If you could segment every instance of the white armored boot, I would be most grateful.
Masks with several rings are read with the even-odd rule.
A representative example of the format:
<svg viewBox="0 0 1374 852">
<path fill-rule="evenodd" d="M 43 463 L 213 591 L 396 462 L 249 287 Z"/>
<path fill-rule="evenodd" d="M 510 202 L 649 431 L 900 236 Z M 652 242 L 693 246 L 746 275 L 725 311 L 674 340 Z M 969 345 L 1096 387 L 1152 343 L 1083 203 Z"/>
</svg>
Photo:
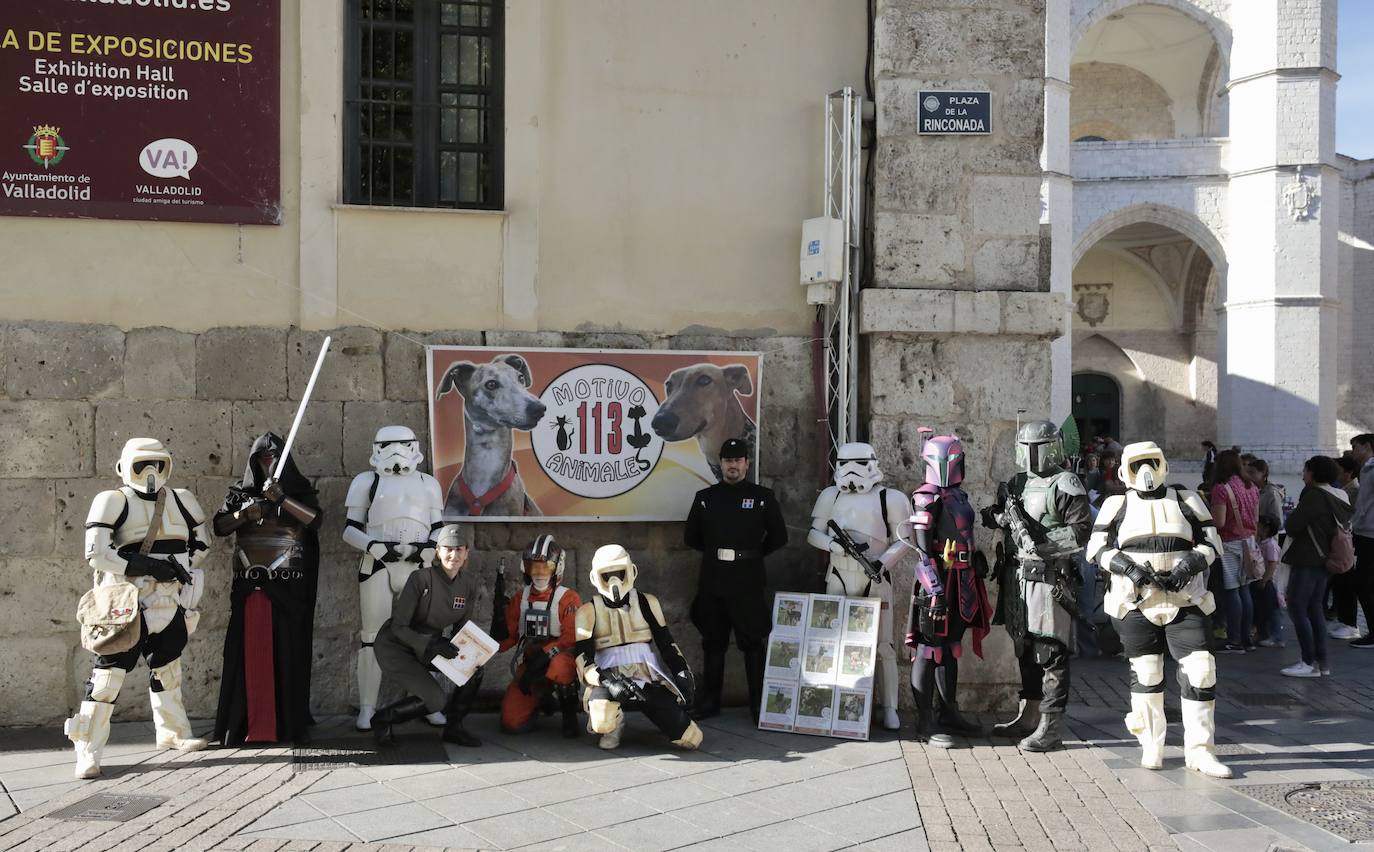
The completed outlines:
<svg viewBox="0 0 1374 852">
<path fill-rule="evenodd" d="M 197 751 L 207 748 L 208 742 L 204 739 L 194 737 L 183 703 L 181 689 L 181 665 L 179 659 L 153 670 L 153 675 L 162 687 L 161 691 L 150 690 L 150 699 L 156 732 L 156 742 L 159 747 L 184 751 Z"/>
<path fill-rule="evenodd" d="M 1212 778 L 1227 779 L 1232 778 L 1232 771 L 1218 760 L 1214 752 L 1214 732 L 1215 728 L 1214 701 L 1194 701 L 1185 698 L 1181 700 L 1184 729 L 1184 750 L 1186 766 Z"/>
<path fill-rule="evenodd" d="M 1132 692 L 1131 697 L 1132 710 L 1125 718 L 1126 727 L 1137 739 L 1142 747 L 1141 766 L 1147 769 L 1155 770 L 1162 769 L 1167 727 L 1164 709 L 1164 693 L 1136 693 Z"/>
<path fill-rule="evenodd" d="M 615 749 L 619 747 L 625 722 L 622 714 L 615 727 L 610 731 L 602 735 L 598 744 L 601 749 L 610 750 Z"/>
<path fill-rule="evenodd" d="M 82 701 L 79 713 L 65 722 L 64 731 L 74 744 L 76 759 L 74 777 L 81 780 L 98 778 L 101 773 L 100 761 L 102 752 L 110 733 L 110 720 L 114 704 L 95 701 Z"/>
<path fill-rule="evenodd" d="M 355 724 L 356 729 L 362 731 L 370 731 L 377 698 L 380 692 L 382 673 L 370 642 L 366 642 L 360 650 L 357 659 L 357 676 L 360 700 L 359 711 Z"/>
</svg>

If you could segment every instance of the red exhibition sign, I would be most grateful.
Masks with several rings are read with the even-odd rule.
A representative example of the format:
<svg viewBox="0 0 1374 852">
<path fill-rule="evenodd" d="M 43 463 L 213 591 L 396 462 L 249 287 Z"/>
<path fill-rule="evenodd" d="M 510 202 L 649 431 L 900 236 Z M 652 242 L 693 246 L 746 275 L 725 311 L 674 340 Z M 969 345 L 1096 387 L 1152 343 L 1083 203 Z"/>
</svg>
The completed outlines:
<svg viewBox="0 0 1374 852">
<path fill-rule="evenodd" d="M 280 0 L 28 0 L 4 3 L 0 11 L 0 214 L 250 224 L 280 224 Z"/>
</svg>

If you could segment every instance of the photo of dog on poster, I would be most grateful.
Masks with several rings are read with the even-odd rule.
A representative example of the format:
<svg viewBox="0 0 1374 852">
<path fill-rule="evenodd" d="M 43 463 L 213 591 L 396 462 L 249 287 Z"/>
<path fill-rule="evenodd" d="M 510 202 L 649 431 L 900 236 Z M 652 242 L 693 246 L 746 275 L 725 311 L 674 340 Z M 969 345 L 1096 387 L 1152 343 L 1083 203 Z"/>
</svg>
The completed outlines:
<svg viewBox="0 0 1374 852">
<path fill-rule="evenodd" d="M 743 439 L 747 445 L 751 462 L 756 458 L 758 425 L 745 411 L 739 397 L 753 396 L 754 388 L 749 368 L 743 364 L 718 365 L 704 362 L 675 369 L 664 383 L 665 397 L 651 421 L 652 430 L 667 443 L 695 439 L 717 481 L 721 476 L 719 452 L 722 443 L 731 438 Z M 751 469 L 750 480 L 756 480 L 757 472 Z"/>
</svg>

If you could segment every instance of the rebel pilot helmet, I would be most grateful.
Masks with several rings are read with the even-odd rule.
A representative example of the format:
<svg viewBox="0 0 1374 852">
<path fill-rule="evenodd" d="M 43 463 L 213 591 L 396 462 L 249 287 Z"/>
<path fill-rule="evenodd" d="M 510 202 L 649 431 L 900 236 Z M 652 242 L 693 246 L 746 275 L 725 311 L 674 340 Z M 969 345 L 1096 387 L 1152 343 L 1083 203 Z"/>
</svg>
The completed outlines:
<svg viewBox="0 0 1374 852">
<path fill-rule="evenodd" d="M 1123 448 L 1117 475 L 1127 487 L 1138 492 L 1150 492 L 1164 486 L 1167 480 L 1168 466 L 1161 449 L 1153 441 L 1130 443 Z"/>
<path fill-rule="evenodd" d="M 599 547 L 593 556 L 590 576 L 592 584 L 599 594 L 614 605 L 619 605 L 627 598 L 634 585 L 638 570 L 625 548 L 617 544 L 610 544 Z"/>
<path fill-rule="evenodd" d="M 1016 436 L 1017 468 L 1029 474 L 1040 474 L 1063 465 L 1066 459 L 1062 436 L 1058 427 L 1046 420 L 1025 422 L 1019 429 Z"/>
<path fill-rule="evenodd" d="M 867 443 L 844 443 L 838 448 L 834 474 L 834 481 L 841 491 L 855 493 L 865 493 L 872 489 L 881 479 L 882 473 L 879 468 L 874 449 Z"/>
<path fill-rule="evenodd" d="M 149 438 L 133 438 L 126 441 L 115 467 L 116 472 L 127 486 L 138 492 L 148 495 L 154 495 L 168 483 L 172 467 L 172 459 L 159 440 Z"/>
<path fill-rule="evenodd" d="M 406 475 L 417 469 L 423 457 L 418 447 L 418 440 L 414 432 L 407 427 L 395 425 L 381 427 L 376 434 L 373 444 L 374 450 L 369 462 L 377 473 L 387 475 Z"/>
<path fill-rule="evenodd" d="M 565 562 L 565 552 L 551 534 L 544 534 L 537 537 L 522 553 L 522 564 L 526 584 L 532 585 L 536 591 L 543 592 L 551 586 L 561 583 Z M 553 568 L 551 576 L 539 579 L 533 578 L 530 573 L 531 564 L 536 562 L 548 562 Z"/>
</svg>

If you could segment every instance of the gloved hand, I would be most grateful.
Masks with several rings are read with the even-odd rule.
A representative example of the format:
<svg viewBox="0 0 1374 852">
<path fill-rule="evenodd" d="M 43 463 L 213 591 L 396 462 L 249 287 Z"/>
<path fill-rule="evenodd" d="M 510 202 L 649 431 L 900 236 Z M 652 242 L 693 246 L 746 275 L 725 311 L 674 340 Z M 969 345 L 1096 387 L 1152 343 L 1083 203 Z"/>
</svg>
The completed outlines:
<svg viewBox="0 0 1374 852">
<path fill-rule="evenodd" d="M 400 542 L 380 541 L 374 540 L 367 546 L 367 552 L 376 560 L 385 563 L 391 563 L 401 561 L 403 557 L 398 548 Z"/>
<path fill-rule="evenodd" d="M 829 553 L 834 556 L 845 556 L 846 552 L 839 542 L 831 539 L 828 546 Z"/>
<path fill-rule="evenodd" d="M 1000 508 L 996 506 L 988 506 L 980 510 L 980 515 L 982 523 L 987 529 L 998 529 L 1002 526 L 998 523 L 998 517 L 1000 514 Z"/>
<path fill-rule="evenodd" d="M 631 679 L 619 673 L 612 673 L 601 676 L 601 684 L 609 693 L 611 700 L 621 703 L 643 700 L 644 694 L 640 686 Z"/>
<path fill-rule="evenodd" d="M 146 576 L 151 577 L 159 582 L 168 582 L 179 581 L 185 583 L 191 583 L 190 576 L 176 559 L 167 559 L 135 552 L 125 556 L 127 561 L 125 572 L 126 576 Z"/>
<path fill-rule="evenodd" d="M 423 565 L 427 565 L 432 563 L 436 554 L 436 550 L 433 542 L 427 540 L 423 541 L 409 543 L 413 551 L 407 560 Z"/>
<path fill-rule="evenodd" d="M 437 636 L 428 641 L 425 651 L 425 660 L 427 661 L 436 656 L 442 657 L 446 659 L 455 659 L 458 655 L 458 649 L 449 641 L 441 637 Z"/>
<path fill-rule="evenodd" d="M 279 482 L 273 481 L 269 481 L 263 489 L 263 497 L 269 502 L 274 505 L 280 505 L 287 495 Z"/>
<path fill-rule="evenodd" d="M 1153 585 L 1157 585 L 1154 574 L 1138 564 L 1124 553 L 1119 552 L 1110 560 L 1109 571 L 1127 578 L 1139 588 L 1143 588 Z"/>
<path fill-rule="evenodd" d="M 237 511 L 237 515 L 243 520 L 247 522 L 258 522 L 263 516 L 263 509 L 260 501 L 254 500 L 245 505 Z"/>
<path fill-rule="evenodd" d="M 937 620 L 943 620 L 948 614 L 946 597 L 943 593 L 929 596 L 928 603 L 928 607 L 931 618 Z"/>
<path fill-rule="evenodd" d="M 524 657 L 524 669 L 518 681 L 518 688 L 527 695 L 531 694 L 534 684 L 540 679 L 544 677 L 554 657 L 558 652 L 555 647 L 552 654 L 543 651 Z"/>
<path fill-rule="evenodd" d="M 1207 568 L 1205 557 L 1195 551 L 1191 551 L 1177 558 L 1170 573 L 1160 578 L 1160 586 L 1169 592 L 1180 592 L 1193 578 Z"/>
</svg>

